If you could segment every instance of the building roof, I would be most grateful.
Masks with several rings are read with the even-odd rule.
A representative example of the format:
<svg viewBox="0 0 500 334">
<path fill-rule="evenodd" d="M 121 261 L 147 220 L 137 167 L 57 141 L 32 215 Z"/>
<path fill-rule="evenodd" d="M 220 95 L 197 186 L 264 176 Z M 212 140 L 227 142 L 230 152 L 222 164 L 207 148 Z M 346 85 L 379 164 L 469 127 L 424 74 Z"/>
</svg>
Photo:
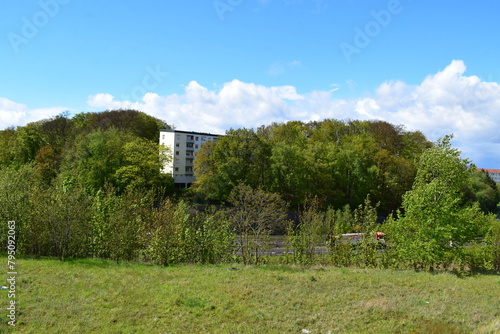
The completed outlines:
<svg viewBox="0 0 500 334">
<path fill-rule="evenodd" d="M 492 169 L 478 168 L 478 170 L 480 170 L 481 172 L 481 170 L 486 172 L 490 174 L 500 174 L 500 169 Z"/>
<path fill-rule="evenodd" d="M 191 131 L 174 130 L 168 129 L 160 129 L 160 132 L 165 132 L 180 133 L 193 134 L 211 136 L 221 136 L 223 135 L 217 134 L 207 133 Z"/>
</svg>

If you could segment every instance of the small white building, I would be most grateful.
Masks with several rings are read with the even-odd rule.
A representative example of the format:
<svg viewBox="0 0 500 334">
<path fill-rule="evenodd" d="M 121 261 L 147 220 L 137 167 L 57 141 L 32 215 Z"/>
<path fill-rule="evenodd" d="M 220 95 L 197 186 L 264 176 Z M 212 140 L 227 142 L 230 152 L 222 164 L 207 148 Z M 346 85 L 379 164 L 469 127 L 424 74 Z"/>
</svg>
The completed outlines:
<svg viewBox="0 0 500 334">
<path fill-rule="evenodd" d="M 163 172 L 169 173 L 173 176 L 176 188 L 185 188 L 190 187 L 192 183 L 196 181 L 194 174 L 194 161 L 198 150 L 206 141 L 216 141 L 219 135 L 207 133 L 172 130 L 160 130 L 160 144 L 170 148 L 173 160 L 169 165 L 164 166 Z"/>
<path fill-rule="evenodd" d="M 500 183 L 500 169 L 479 169 L 487 173 L 495 182 Z"/>
</svg>

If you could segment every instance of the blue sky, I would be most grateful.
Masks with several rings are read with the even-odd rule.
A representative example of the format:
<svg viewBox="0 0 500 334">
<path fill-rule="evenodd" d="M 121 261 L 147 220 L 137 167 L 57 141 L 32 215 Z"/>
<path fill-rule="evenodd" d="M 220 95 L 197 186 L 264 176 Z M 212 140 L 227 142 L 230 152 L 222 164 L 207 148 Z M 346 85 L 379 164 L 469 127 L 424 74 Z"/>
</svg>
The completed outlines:
<svg viewBox="0 0 500 334">
<path fill-rule="evenodd" d="M 500 168 L 500 85 L 500 19 L 500 2 L 491 0 L 469 1 L 363 0 L 248 0 L 122 1 L 118 2 L 63 0 L 19 1 L 7 0 L 0 3 L 0 128 L 27 123 L 56 115 L 65 110 L 75 112 L 125 108 L 139 109 L 183 129 L 222 133 L 230 127 L 250 127 L 296 119 L 306 121 L 328 118 L 349 119 L 380 119 L 403 125 L 410 130 L 422 130 L 432 141 L 450 133 L 456 134 L 454 144 L 478 165 L 487 168 Z"/>
</svg>

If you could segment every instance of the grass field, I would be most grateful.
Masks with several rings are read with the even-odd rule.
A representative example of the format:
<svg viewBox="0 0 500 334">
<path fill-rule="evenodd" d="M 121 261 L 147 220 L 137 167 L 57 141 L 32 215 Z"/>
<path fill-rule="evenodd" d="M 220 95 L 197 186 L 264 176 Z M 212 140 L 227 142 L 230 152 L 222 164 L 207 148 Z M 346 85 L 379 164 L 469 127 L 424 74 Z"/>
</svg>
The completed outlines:
<svg viewBox="0 0 500 334">
<path fill-rule="evenodd" d="M 0 332 L 47 333 L 302 333 L 306 331 L 317 333 L 500 333 L 500 275 L 480 275 L 463 278 L 444 273 L 436 274 L 405 271 L 352 269 L 320 267 L 217 265 L 164 267 L 133 263 L 117 264 L 111 261 L 91 260 L 68 261 L 21 259 L 17 267 L 16 297 L 17 315 L 15 328 L 6 324 L 8 303 L 7 290 L 1 290 L 3 319 Z M 7 264 L 7 258 L 0 258 Z"/>
</svg>

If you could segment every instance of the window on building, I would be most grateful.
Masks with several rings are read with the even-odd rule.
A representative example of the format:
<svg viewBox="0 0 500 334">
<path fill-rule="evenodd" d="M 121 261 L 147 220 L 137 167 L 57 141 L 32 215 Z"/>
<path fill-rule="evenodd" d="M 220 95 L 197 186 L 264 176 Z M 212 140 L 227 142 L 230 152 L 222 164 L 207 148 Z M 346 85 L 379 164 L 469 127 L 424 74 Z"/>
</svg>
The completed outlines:
<svg viewBox="0 0 500 334">
<path fill-rule="evenodd" d="M 198 141 L 199 139 L 198 135 L 197 137 L 196 135 L 195 140 Z"/>
<path fill-rule="evenodd" d="M 175 172 L 178 172 L 179 170 L 178 166 L 177 168 L 176 166 L 174 169 Z"/>
<path fill-rule="evenodd" d="M 179 151 L 176 151 L 176 155 L 179 155 Z"/>
<path fill-rule="evenodd" d="M 180 143 L 176 143 L 176 147 L 180 147 Z"/>
<path fill-rule="evenodd" d="M 195 146 L 195 149 L 198 149 L 199 145 L 197 143 Z"/>
</svg>

